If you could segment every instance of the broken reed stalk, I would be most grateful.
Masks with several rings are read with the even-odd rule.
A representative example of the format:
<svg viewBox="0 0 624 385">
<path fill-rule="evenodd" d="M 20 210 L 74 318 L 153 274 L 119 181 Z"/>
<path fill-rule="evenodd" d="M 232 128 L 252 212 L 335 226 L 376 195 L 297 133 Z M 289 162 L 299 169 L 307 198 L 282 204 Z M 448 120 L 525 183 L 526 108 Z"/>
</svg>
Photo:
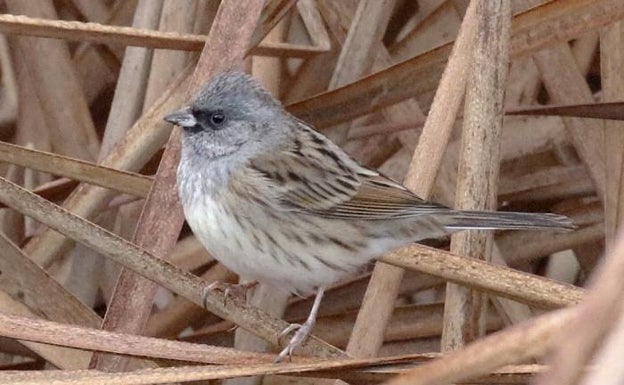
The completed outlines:
<svg viewBox="0 0 624 385">
<path fill-rule="evenodd" d="M 86 306 L 77 298 L 62 286 L 47 273 L 28 258 L 4 233 L 0 232 L 0 247 L 2 251 L 2 258 L 0 258 L 0 270 L 3 276 L 12 278 L 3 279 L 0 296 L 3 312 L 33 317 L 42 317 L 56 319 L 71 324 L 78 324 L 97 328 L 101 323 L 101 318 L 90 308 Z M 59 348 L 33 343 L 25 343 L 26 346 L 36 352 L 40 357 L 61 369 L 84 369 L 89 361 L 89 355 L 85 352 Z M 33 313 L 32 308 L 39 310 Z"/>
<path fill-rule="evenodd" d="M 9 274 L 14 277 L 19 277 L 19 283 L 14 280 L 8 280 L 3 286 L 3 290 L 19 298 L 20 297 L 43 316 L 50 319 L 59 319 L 72 324 L 80 324 L 92 327 L 98 326 L 101 321 L 100 317 L 92 310 L 84 305 L 74 296 L 53 279 L 43 270 L 33 262 L 12 242 L 2 233 L 0 233 L 0 248 L 4 251 L 0 260 L 0 271 L 4 274 Z"/>
</svg>

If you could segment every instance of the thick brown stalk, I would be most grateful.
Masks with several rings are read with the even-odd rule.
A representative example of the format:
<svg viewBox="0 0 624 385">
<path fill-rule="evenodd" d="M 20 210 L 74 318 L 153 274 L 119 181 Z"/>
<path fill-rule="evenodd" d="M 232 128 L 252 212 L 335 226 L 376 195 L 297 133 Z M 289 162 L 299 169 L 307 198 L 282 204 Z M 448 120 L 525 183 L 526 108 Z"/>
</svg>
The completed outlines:
<svg viewBox="0 0 624 385">
<path fill-rule="evenodd" d="M 134 242 L 154 255 L 159 256 L 166 256 L 174 246 L 184 219 L 177 195 L 175 171 L 179 160 L 180 146 L 180 134 L 178 130 L 174 130 L 167 145 L 141 215 L 134 238 Z M 186 99 L 192 97 L 206 80 L 218 73 L 232 67 L 237 67 L 245 55 L 252 35 L 263 7 L 264 0 L 249 1 L 243 5 L 234 0 L 230 0 L 221 3 L 202 53 L 186 93 Z M 137 333 L 142 332 L 152 307 L 152 302 L 158 286 L 154 283 L 139 276 L 134 271 L 123 269 L 119 279 L 103 325 L 103 329 Z M 103 356 L 97 356 L 94 366 L 101 370 L 114 371 L 123 371 L 129 360 L 120 357 L 107 359 Z M 228 53 L 216 56 L 211 53 L 216 51 Z"/>
<path fill-rule="evenodd" d="M 128 355 L 177 360 L 210 364 L 246 364 L 264 362 L 270 362 L 274 359 L 273 355 L 239 351 L 229 348 L 152 338 L 123 333 L 104 331 L 96 329 L 56 323 L 44 320 L 33 319 L 0 313 L 0 335 L 17 339 L 40 342 L 60 346 L 99 351 Z"/>
<path fill-rule="evenodd" d="M 446 280 L 496 295 L 511 299 L 534 306 L 549 309 L 573 305 L 579 303 L 585 290 L 575 286 L 555 281 L 539 276 L 472 258 L 425 246 L 414 244 L 414 245 L 395 250 L 383 256 L 380 260 L 390 264 L 436 276 Z"/>
<path fill-rule="evenodd" d="M 497 187 L 500 161 L 500 140 L 503 112 L 503 98 L 506 80 L 508 61 L 509 32 L 511 13 L 510 1 L 504 0 L 499 2 L 478 2 L 476 7 L 477 19 L 477 36 L 472 64 L 472 72 L 467 87 L 457 182 L 455 208 L 470 210 L 492 210 L 496 208 Z M 477 338 L 485 333 L 485 318 L 487 307 L 487 298 L 482 293 L 448 282 L 446 292 L 442 346 L 443 351 L 454 350 Z M 451 239 L 451 252 L 476 258 L 487 261 L 491 260 L 493 233 L 484 231 L 457 232 Z"/>
<path fill-rule="evenodd" d="M 128 47 L 124 56 L 124 61 L 113 104 L 107 123 L 106 139 L 109 143 L 122 136 L 131 124 L 143 111 L 143 106 L 151 106 L 157 98 L 148 98 L 149 90 L 149 78 L 156 75 L 151 71 L 157 55 L 178 54 L 178 52 L 162 51 L 154 53 L 150 50 L 140 47 Z M 101 326 L 103 330 L 112 330 L 138 334 L 142 332 L 148 312 L 145 308 L 151 308 L 153 297 L 141 287 L 140 283 L 145 281 L 123 267 L 116 278 L 108 304 L 108 308 Z M 163 7 L 163 1 L 148 1 L 144 0 L 138 3 L 134 17 L 133 26 L 157 29 L 161 19 L 170 16 Z M 113 371 L 122 371 L 129 361 L 127 357 L 116 355 L 107 355 L 96 351 L 91 361 L 90 367 Z M 163 76 L 168 85 L 173 83 L 172 79 Z M 130 232 L 135 234 L 137 227 L 125 235 L 130 238 Z M 157 91 L 163 93 L 167 89 L 163 87 Z M 192 28 L 192 23 L 188 23 L 187 28 Z M 184 68 L 177 68 L 180 73 Z M 154 290 L 151 282 L 149 288 Z M 107 154 L 102 153 L 102 159 Z M 151 190 L 146 194 L 147 198 Z"/>
</svg>

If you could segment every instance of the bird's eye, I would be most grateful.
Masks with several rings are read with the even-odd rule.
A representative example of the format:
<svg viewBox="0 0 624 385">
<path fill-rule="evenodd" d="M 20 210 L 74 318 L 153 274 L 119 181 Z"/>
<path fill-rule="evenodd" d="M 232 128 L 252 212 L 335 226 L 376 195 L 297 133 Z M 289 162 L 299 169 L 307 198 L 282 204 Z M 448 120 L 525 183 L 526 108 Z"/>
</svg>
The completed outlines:
<svg viewBox="0 0 624 385">
<path fill-rule="evenodd" d="M 226 119 L 226 117 L 223 112 L 219 111 L 215 111 L 217 112 L 212 112 L 209 117 L 210 122 L 213 127 L 216 128 L 221 128 L 221 126 L 225 123 Z"/>
</svg>

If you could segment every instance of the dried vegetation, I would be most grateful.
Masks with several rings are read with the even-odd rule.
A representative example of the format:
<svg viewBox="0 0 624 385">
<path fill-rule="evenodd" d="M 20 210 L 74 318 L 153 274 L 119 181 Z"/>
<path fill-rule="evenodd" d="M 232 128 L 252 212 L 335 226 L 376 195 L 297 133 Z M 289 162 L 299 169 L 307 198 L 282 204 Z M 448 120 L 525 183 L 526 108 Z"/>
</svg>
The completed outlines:
<svg viewBox="0 0 624 385">
<path fill-rule="evenodd" d="M 4 0 L 0 22 L 0 203 L 0 384 L 146 384 L 196 381 L 279 385 L 317 383 L 451 384 L 456 383 L 618 384 L 624 382 L 624 236 L 617 229 L 624 216 L 622 167 L 624 155 L 624 3 L 620 0 L 248 0 Z M 320 128 L 362 163 L 377 167 L 422 196 L 462 208 L 549 211 L 571 216 L 579 229 L 565 233 L 546 232 L 462 233 L 427 246 L 415 245 L 386 254 L 374 268 L 327 291 L 313 336 L 290 363 L 272 364 L 280 332 L 288 323 L 304 319 L 312 299 L 279 296 L 260 285 L 246 302 L 204 289 L 213 280 L 233 282 L 238 278 L 209 256 L 185 226 L 174 188 L 180 134 L 161 118 L 184 102 L 211 76 L 229 67 L 249 71 L 284 102 L 290 112 Z"/>
</svg>

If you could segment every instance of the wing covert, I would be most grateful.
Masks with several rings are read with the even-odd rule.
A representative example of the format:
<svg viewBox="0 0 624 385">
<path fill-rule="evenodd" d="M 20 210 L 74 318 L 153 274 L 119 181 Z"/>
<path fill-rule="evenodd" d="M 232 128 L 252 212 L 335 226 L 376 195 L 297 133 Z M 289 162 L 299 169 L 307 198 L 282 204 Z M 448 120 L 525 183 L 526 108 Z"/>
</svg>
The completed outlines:
<svg viewBox="0 0 624 385">
<path fill-rule="evenodd" d="M 279 202 L 278 208 L 288 210 L 299 210 L 330 218 L 357 219 L 367 219 L 372 220 L 408 217 L 450 210 L 443 206 L 423 200 L 399 184 L 373 170 L 360 166 L 339 148 L 317 132 L 308 127 L 288 147 L 277 152 L 265 154 L 253 160 L 250 165 L 250 169 L 267 182 L 267 189 L 273 198 Z"/>
</svg>

